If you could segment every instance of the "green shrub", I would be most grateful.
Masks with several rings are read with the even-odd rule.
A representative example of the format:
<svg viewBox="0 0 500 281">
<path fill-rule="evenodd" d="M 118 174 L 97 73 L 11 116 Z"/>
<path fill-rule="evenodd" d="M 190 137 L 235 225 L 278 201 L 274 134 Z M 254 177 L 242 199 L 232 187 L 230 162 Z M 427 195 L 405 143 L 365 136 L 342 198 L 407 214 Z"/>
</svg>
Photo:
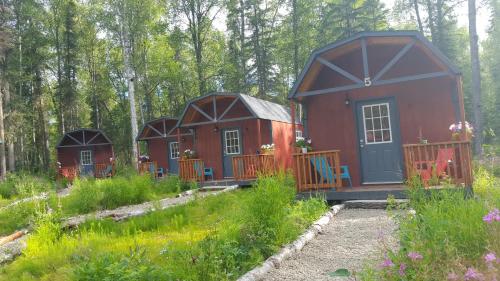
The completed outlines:
<svg viewBox="0 0 500 281">
<path fill-rule="evenodd" d="M 15 197 L 23 198 L 32 196 L 41 193 L 41 192 L 55 190 L 55 185 L 46 178 L 42 176 L 37 176 L 24 173 L 14 174 L 12 173 L 7 175 L 6 179 L 0 183 L 0 197 L 8 199 Z"/>
<path fill-rule="evenodd" d="M 182 183 L 179 177 L 177 176 L 169 176 L 165 178 L 160 180 L 159 180 L 155 183 L 154 188 L 155 193 L 160 194 L 178 193 L 182 191 L 181 190 Z"/>
<path fill-rule="evenodd" d="M 46 208 L 45 202 L 26 202 L 15 205 L 0 211 L 0 236 L 4 235 L 8 235 L 29 225 L 33 221 L 34 217 L 37 212 Z"/>
<path fill-rule="evenodd" d="M 135 248 L 127 255 L 122 255 L 106 253 L 91 259 L 82 257 L 74 271 L 74 280 L 81 281 L 108 280 L 133 281 L 140 280 L 151 281 L 174 280 L 169 273 L 162 268 L 154 264 L 147 258 L 145 249 Z"/>
</svg>

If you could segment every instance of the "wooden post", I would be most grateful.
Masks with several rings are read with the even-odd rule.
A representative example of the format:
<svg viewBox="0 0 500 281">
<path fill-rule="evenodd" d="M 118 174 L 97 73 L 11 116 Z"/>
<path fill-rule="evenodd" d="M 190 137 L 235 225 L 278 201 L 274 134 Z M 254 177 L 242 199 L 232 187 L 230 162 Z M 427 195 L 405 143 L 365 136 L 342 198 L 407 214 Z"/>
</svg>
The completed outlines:
<svg viewBox="0 0 500 281">
<path fill-rule="evenodd" d="M 178 128 L 176 129 L 177 139 L 179 150 L 179 154 L 181 154 L 182 155 L 181 140 L 180 128 Z"/>
<path fill-rule="evenodd" d="M 259 151 L 261 152 L 263 151 L 260 151 L 261 149 L 262 144 L 261 133 L 261 120 L 259 119 L 257 119 L 257 133 L 258 143 L 258 147 Z M 272 125 L 272 120 L 270 123 L 271 127 Z"/>
<path fill-rule="evenodd" d="M 462 77 L 458 76 L 456 80 L 456 84 L 458 97 L 460 113 L 460 121 L 462 124 L 462 130 L 461 139 L 467 141 L 468 139 L 467 133 L 465 125 L 465 117 L 464 100 L 462 82 Z"/>
<path fill-rule="evenodd" d="M 137 140 L 135 145 L 136 145 L 137 154 L 137 158 L 135 162 L 136 164 L 136 168 L 135 166 L 136 170 L 140 171 L 139 170 L 139 159 L 141 155 L 140 146 L 138 141 Z"/>
<path fill-rule="evenodd" d="M 295 105 L 293 101 L 290 101 L 291 114 L 292 128 L 293 132 L 292 133 L 292 144 L 293 150 L 295 150 L 296 140 L 296 127 L 295 114 L 296 116 L 295 109 Z"/>
</svg>

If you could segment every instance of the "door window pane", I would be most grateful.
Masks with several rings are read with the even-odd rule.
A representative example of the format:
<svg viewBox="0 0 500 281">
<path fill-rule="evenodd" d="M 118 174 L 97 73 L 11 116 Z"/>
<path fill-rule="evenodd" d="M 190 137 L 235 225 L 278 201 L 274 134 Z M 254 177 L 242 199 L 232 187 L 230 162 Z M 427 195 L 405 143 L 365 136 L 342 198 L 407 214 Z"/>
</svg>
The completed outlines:
<svg viewBox="0 0 500 281">
<path fill-rule="evenodd" d="M 178 159 L 180 154 L 179 151 L 179 143 L 177 142 L 170 142 L 170 158 L 173 159 Z"/>
<path fill-rule="evenodd" d="M 392 133 L 390 120 L 389 105 L 388 103 L 384 103 L 380 104 L 369 105 L 363 106 L 363 115 L 365 136 L 365 140 L 366 144 L 383 143 L 388 142 L 392 142 Z"/>
<path fill-rule="evenodd" d="M 235 154 L 240 154 L 240 147 L 239 130 L 227 130 L 224 132 L 225 144 L 225 153 L 226 155 Z"/>
<path fill-rule="evenodd" d="M 80 159 L 81 163 L 79 164 L 84 165 L 92 165 L 92 152 L 89 150 L 83 150 L 85 151 L 81 151 L 81 155 Z"/>
</svg>

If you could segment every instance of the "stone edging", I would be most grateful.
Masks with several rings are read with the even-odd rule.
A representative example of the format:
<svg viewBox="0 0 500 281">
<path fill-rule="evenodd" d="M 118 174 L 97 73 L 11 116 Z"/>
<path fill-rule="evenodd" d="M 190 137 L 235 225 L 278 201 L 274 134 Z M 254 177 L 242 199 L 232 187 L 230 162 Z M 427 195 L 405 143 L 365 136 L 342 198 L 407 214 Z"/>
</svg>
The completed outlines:
<svg viewBox="0 0 500 281">
<path fill-rule="evenodd" d="M 278 268 L 283 261 L 289 258 L 296 253 L 301 251 L 306 244 L 315 238 L 332 219 L 336 215 L 344 208 L 344 204 L 340 204 L 333 206 L 321 217 L 310 226 L 307 231 L 302 234 L 297 240 L 285 246 L 276 254 L 270 257 L 260 265 L 256 267 L 239 278 L 237 281 L 254 281 L 261 280 L 272 268 Z"/>
</svg>

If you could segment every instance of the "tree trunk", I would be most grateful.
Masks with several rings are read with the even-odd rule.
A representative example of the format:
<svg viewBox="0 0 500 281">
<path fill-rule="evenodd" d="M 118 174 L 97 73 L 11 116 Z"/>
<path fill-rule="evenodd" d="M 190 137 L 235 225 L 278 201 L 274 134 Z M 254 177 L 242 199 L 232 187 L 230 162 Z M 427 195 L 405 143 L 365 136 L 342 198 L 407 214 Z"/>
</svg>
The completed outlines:
<svg viewBox="0 0 500 281">
<path fill-rule="evenodd" d="M 419 7 L 418 4 L 418 0 L 413 0 L 413 4 L 416 16 L 419 29 L 419 30 L 423 35 L 424 31 L 422 21 L 420 15 Z"/>
<path fill-rule="evenodd" d="M 240 25 L 241 23 L 240 30 L 240 53 L 242 77 L 242 82 L 243 90 L 247 88 L 246 75 L 246 65 L 245 44 L 245 2 L 242 0 L 239 1 L 240 9 Z"/>
<path fill-rule="evenodd" d="M 4 179 L 6 174 L 7 169 L 6 165 L 5 144 L 5 135 L 4 125 L 3 104 L 3 99 L 5 88 L 3 85 L 3 78 L 1 72 L 0 75 L 0 179 Z"/>
<path fill-rule="evenodd" d="M 15 127 L 11 119 L 13 112 L 13 108 L 11 104 L 11 98 L 10 87 L 9 83 L 5 80 L 4 89 L 4 100 L 5 108 L 7 108 L 9 117 L 8 119 L 7 126 L 8 138 L 7 136 L 6 142 L 8 154 L 7 158 L 8 166 L 8 171 L 13 172 L 15 171 L 15 153 L 14 155 L 15 147 L 15 133 L 14 135 Z"/>
<path fill-rule="evenodd" d="M 481 94 L 481 88 L 480 65 L 479 57 L 478 38 L 476 27 L 476 4 L 475 0 L 468 0 L 469 20 L 469 34 L 471 58 L 472 90 L 472 101 L 475 133 L 474 150 L 477 156 L 482 157 L 483 123 L 482 117 Z"/>
<path fill-rule="evenodd" d="M 292 0 L 292 23 L 293 45 L 293 67 L 294 81 L 296 80 L 299 72 L 298 53 L 298 47 L 299 49 L 298 42 L 299 42 L 298 37 L 298 29 L 297 0 Z"/>
<path fill-rule="evenodd" d="M 128 89 L 128 96 L 130 108 L 131 134 L 132 142 L 131 141 L 132 149 L 132 165 L 137 168 L 138 154 L 137 146 L 135 144 L 135 139 L 138 133 L 137 116 L 136 111 L 135 98 L 134 77 L 134 73 L 132 65 L 132 48 L 130 39 L 130 31 L 124 25 L 123 17 L 122 16 L 121 29 L 121 37 L 123 52 L 123 57 L 125 69 L 125 77 L 127 81 Z"/>
</svg>

